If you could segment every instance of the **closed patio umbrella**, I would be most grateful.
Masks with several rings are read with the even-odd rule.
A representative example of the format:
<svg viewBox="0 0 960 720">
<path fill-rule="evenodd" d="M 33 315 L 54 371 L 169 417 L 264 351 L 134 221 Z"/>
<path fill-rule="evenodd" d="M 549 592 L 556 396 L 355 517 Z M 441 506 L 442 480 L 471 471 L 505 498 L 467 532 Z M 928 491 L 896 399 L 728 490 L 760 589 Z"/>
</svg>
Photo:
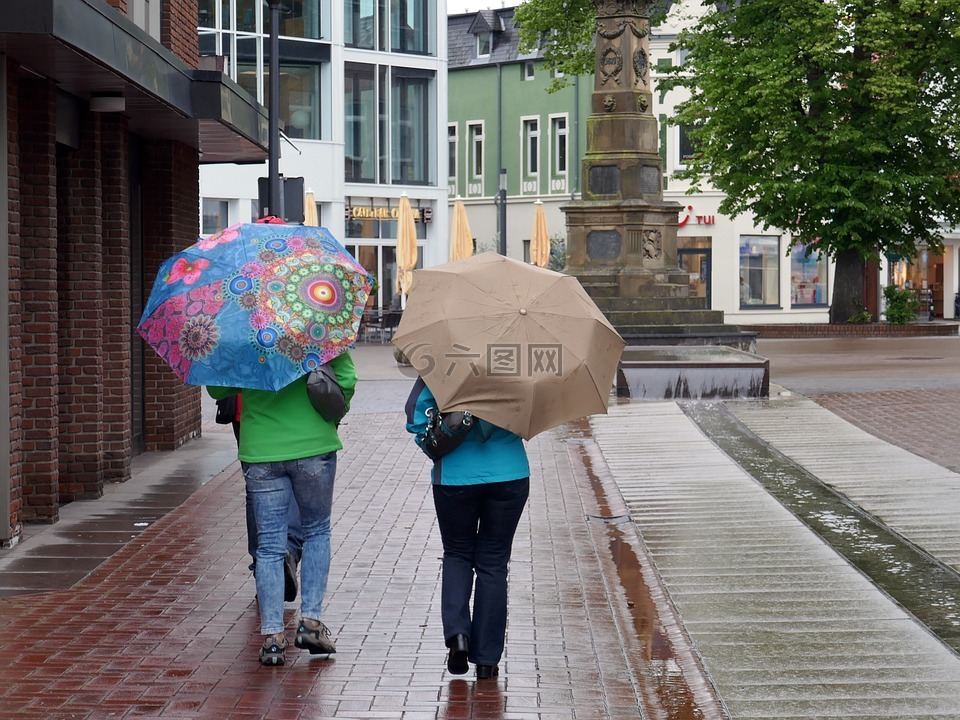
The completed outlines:
<svg viewBox="0 0 960 720">
<path fill-rule="evenodd" d="M 398 269 L 397 278 L 397 289 L 401 296 L 401 307 L 405 307 L 406 297 L 410 290 L 412 282 L 412 273 L 417 264 L 418 253 L 415 222 L 412 209 L 407 194 L 403 193 L 400 198 L 398 220 L 396 257 Z"/>
<path fill-rule="evenodd" d="M 319 220 L 316 205 L 315 194 L 310 188 L 305 192 L 304 205 L 304 219 L 303 224 L 306 226 L 319 226 Z"/>
<path fill-rule="evenodd" d="M 534 210 L 534 222 L 530 245 L 530 258 L 532 263 L 540 267 L 545 267 L 549 264 L 550 250 L 550 241 L 543 204 L 542 200 L 536 200 Z"/>
<path fill-rule="evenodd" d="M 454 261 L 464 259 L 473 255 L 473 241 L 463 200 L 458 196 L 454 204 L 450 235 L 450 261 Z"/>
</svg>

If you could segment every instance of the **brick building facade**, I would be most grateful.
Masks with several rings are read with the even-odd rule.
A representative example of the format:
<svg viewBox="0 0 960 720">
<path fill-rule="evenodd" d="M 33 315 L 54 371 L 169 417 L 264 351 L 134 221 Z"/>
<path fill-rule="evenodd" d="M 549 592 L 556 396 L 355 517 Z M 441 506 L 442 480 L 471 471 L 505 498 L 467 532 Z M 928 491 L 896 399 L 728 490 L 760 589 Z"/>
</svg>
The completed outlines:
<svg viewBox="0 0 960 720">
<path fill-rule="evenodd" d="M 127 17 L 136 0 L 11 0 L 0 23 L 0 134 L 6 138 L 6 153 L 0 153 L 0 252 L 7 256 L 5 271 L 0 270 L 0 294 L 7 295 L 0 314 L 0 340 L 9 350 L 0 359 L 0 375 L 8 378 L 0 393 L 0 496 L 9 498 L 0 508 L 0 545 L 15 545 L 28 522 L 56 522 L 62 503 L 101 496 L 105 483 L 129 480 L 132 458 L 140 452 L 173 449 L 200 433 L 200 389 L 184 386 L 134 331 L 160 261 L 194 241 L 198 233 L 200 162 L 261 162 L 266 158 L 267 122 L 265 110 L 219 72 L 198 69 L 196 1 L 170 0 L 160 3 L 160 23 L 142 28 Z"/>
</svg>

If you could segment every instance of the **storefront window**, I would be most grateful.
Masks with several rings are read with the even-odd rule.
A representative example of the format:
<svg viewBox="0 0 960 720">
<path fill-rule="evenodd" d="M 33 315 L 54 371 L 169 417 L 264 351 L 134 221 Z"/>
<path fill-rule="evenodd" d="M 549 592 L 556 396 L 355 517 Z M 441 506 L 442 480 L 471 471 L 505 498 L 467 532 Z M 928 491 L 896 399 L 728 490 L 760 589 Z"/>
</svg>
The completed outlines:
<svg viewBox="0 0 960 720">
<path fill-rule="evenodd" d="M 374 79 L 374 66 L 348 63 L 345 66 L 345 178 L 347 182 L 376 182 L 377 143 L 376 139 L 377 117 L 377 109 Z"/>
<path fill-rule="evenodd" d="M 791 306 L 816 305 L 826 304 L 827 300 L 826 296 L 828 261 L 826 257 L 821 255 L 814 250 L 807 255 L 807 245 L 795 245 L 791 251 Z"/>
<path fill-rule="evenodd" d="M 396 68 L 393 73 L 391 99 L 392 182 L 396 184 L 426 184 L 430 182 L 430 160 L 434 152 L 429 139 L 431 126 L 430 103 L 430 85 L 433 78 L 433 72 Z"/>
<path fill-rule="evenodd" d="M 740 307 L 778 306 L 780 302 L 779 295 L 779 286 L 780 238 L 776 236 L 743 235 L 740 239 Z"/>
</svg>

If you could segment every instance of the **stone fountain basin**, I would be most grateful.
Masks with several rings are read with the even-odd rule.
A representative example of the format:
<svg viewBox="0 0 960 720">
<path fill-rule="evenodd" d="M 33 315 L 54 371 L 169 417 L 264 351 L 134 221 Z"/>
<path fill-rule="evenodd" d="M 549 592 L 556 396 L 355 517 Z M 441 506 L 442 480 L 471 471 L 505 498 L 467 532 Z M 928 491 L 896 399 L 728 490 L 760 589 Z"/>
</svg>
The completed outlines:
<svg viewBox="0 0 960 720">
<path fill-rule="evenodd" d="M 619 397 L 650 400 L 679 399 L 711 399 L 765 397 L 769 396 L 770 371 L 768 359 L 733 347 L 711 345 L 707 346 L 629 346 L 623 351 L 617 372 L 617 393 Z"/>
</svg>

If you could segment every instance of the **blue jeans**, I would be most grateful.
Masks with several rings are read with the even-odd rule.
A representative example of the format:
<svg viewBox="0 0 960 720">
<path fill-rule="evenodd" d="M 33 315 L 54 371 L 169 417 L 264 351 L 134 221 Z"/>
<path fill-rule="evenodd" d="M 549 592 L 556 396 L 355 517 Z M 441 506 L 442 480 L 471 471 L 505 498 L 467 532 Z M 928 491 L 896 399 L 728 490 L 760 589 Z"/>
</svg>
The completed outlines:
<svg viewBox="0 0 960 720">
<path fill-rule="evenodd" d="M 298 564 L 302 555 L 303 539 L 299 508 L 291 495 L 291 501 L 288 511 L 288 519 L 287 550 L 293 557 Z M 258 544 L 258 532 L 251 494 L 247 491 L 245 500 L 246 510 L 246 523 L 248 543 L 248 552 L 251 558 L 250 570 L 255 570 L 256 560 L 256 551 Z"/>
<path fill-rule="evenodd" d="M 529 493 L 529 478 L 486 484 L 458 486 L 433 485 L 433 495 L 443 547 L 441 602 L 441 616 L 445 640 L 463 633 L 469 638 L 469 660 L 476 664 L 497 665 L 503 652 L 507 614 L 507 573 L 514 535 Z M 476 583 L 472 619 L 470 612 L 470 601 L 476 573 Z"/>
<path fill-rule="evenodd" d="M 326 588 L 330 562 L 330 526 L 333 491 L 337 460 L 336 452 L 288 461 L 263 463 L 242 463 L 248 493 L 251 499 L 258 531 L 256 584 L 261 618 L 261 634 L 268 635 L 283 632 L 284 584 L 283 563 L 286 552 L 289 508 L 293 497 L 300 511 L 304 541 L 301 562 L 301 617 L 320 620 L 322 603 Z"/>
</svg>

